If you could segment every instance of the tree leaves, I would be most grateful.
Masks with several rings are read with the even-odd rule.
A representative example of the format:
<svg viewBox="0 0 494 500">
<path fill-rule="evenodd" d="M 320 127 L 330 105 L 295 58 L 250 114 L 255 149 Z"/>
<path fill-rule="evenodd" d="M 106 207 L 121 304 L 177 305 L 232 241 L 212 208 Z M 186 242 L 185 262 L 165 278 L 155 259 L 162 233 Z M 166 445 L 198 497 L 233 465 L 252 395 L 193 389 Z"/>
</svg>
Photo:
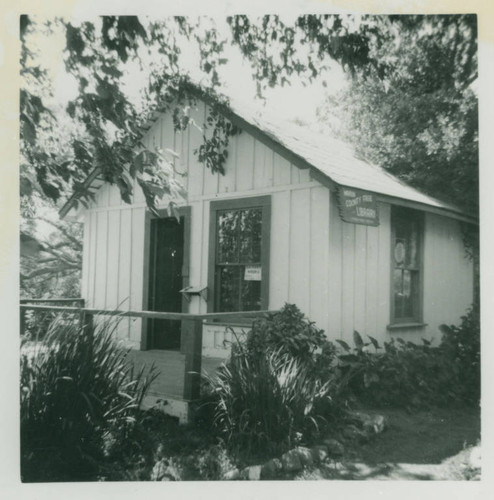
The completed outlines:
<svg viewBox="0 0 494 500">
<path fill-rule="evenodd" d="M 331 57 L 355 77 L 352 99 L 344 100 L 351 116 L 348 129 L 357 131 L 354 139 L 365 156 L 432 194 L 465 201 L 476 197 L 474 169 L 477 161 L 476 97 L 468 94 L 468 85 L 476 76 L 476 24 L 474 16 L 362 16 L 357 20 L 351 16 L 323 15 L 305 15 L 290 21 L 274 14 L 256 18 L 240 15 L 227 18 L 231 40 L 251 65 L 260 93 L 266 86 L 285 85 L 295 76 L 306 83 L 318 78 Z M 36 133 L 49 111 L 30 92 L 21 93 L 21 134 L 30 165 L 38 171 L 39 186 L 47 196 L 58 199 L 67 185 L 56 180 L 58 176 L 76 189 L 84 177 L 95 167 L 99 168 L 104 179 L 118 185 L 126 201 L 131 199 L 129 185 L 135 178 L 142 188 L 147 202 L 154 203 L 173 189 L 166 175 L 161 172 L 161 159 L 151 149 L 144 156 L 140 127 L 158 110 L 172 113 L 176 131 L 191 125 L 188 108 L 197 97 L 208 99 L 210 110 L 202 144 L 197 148 L 198 159 L 214 172 L 223 173 L 228 153 L 229 138 L 239 131 L 224 117 L 224 103 L 213 90 L 219 86 L 218 67 L 227 62 L 226 42 L 211 19 L 170 18 L 143 25 L 136 16 L 103 16 L 100 23 L 66 23 L 66 67 L 79 83 L 79 95 L 66 107 L 69 116 L 84 128 L 70 144 L 71 154 L 49 159 L 49 166 L 43 163 L 43 146 Z M 161 56 L 152 74 L 144 114 L 121 92 L 125 63 L 137 59 L 141 47 Z M 201 56 L 200 65 L 209 89 L 196 90 L 180 71 L 180 50 L 176 33 L 195 41 Z M 40 69 L 27 65 L 25 35 L 38 28 L 29 17 L 21 17 L 23 74 L 42 77 Z M 445 192 L 444 176 L 453 179 L 451 191 Z M 58 124 L 52 122 L 46 125 L 56 137 Z M 392 34 L 397 31 L 403 35 L 401 42 Z"/>
<path fill-rule="evenodd" d="M 81 57 L 86 45 L 84 41 L 80 30 L 76 28 L 69 23 L 67 23 L 66 28 L 66 40 L 67 50 L 74 53 L 79 57 Z"/>
<path fill-rule="evenodd" d="M 321 119 L 325 119 L 329 113 L 336 113 L 342 121 L 334 132 L 355 145 L 361 155 L 430 195 L 455 204 L 474 214 L 478 211 L 478 106 L 476 94 L 467 85 L 477 77 L 475 16 L 398 16 L 389 18 L 396 34 L 381 39 L 374 49 L 376 54 L 388 67 L 383 81 L 381 75 L 374 71 L 354 78 L 348 90 L 331 102 L 326 112 L 321 111 Z"/>
<path fill-rule="evenodd" d="M 32 222 L 48 224 L 53 227 L 53 232 L 41 239 L 34 231 L 26 228 L 21 230 L 21 295 L 32 298 L 51 296 L 76 296 L 80 294 L 76 290 L 82 263 L 82 239 L 81 224 L 75 223 L 54 222 L 48 218 L 38 217 Z M 35 251 L 29 250 L 36 247 Z M 27 247 L 26 242 L 30 243 Z"/>
</svg>

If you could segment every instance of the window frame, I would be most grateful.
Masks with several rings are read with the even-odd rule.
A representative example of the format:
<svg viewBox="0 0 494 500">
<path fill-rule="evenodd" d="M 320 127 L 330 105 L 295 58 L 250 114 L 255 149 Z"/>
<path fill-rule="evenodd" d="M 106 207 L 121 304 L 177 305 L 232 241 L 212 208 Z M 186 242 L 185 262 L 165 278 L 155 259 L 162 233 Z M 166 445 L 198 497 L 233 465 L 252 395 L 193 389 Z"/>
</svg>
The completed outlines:
<svg viewBox="0 0 494 500">
<path fill-rule="evenodd" d="M 254 208 L 262 208 L 261 253 L 261 266 L 262 270 L 261 289 L 261 303 L 260 310 L 267 310 L 269 302 L 269 275 L 270 253 L 271 211 L 271 195 L 253 197 L 211 201 L 210 206 L 209 237 L 208 274 L 208 293 L 207 312 L 216 312 L 217 307 L 216 300 L 217 295 L 216 286 L 216 274 L 217 230 L 217 215 L 219 211 Z"/>
<path fill-rule="evenodd" d="M 390 322 L 388 329 L 426 326 L 423 322 L 423 303 L 424 295 L 423 290 L 424 276 L 424 247 L 425 231 L 424 214 L 423 212 L 400 206 L 391 206 L 390 229 L 391 229 L 390 260 Z M 396 317 L 395 310 L 394 272 L 397 267 L 395 261 L 394 252 L 396 241 L 396 226 L 399 219 L 406 219 L 415 221 L 417 224 L 418 239 L 417 246 L 417 255 L 418 263 L 417 267 L 414 271 L 418 273 L 418 277 L 417 292 L 412 306 L 413 310 L 412 316 L 406 317 Z"/>
</svg>

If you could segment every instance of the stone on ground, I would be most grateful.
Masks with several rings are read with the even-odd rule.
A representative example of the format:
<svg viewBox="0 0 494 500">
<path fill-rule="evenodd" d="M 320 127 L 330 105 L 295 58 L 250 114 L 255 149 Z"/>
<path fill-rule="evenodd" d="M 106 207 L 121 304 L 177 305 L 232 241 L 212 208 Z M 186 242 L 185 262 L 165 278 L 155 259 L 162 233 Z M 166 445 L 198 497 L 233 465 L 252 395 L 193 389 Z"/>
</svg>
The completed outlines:
<svg viewBox="0 0 494 500">
<path fill-rule="evenodd" d="M 330 456 L 339 456 L 343 455 L 344 451 L 344 447 L 343 446 L 340 442 L 335 439 L 328 439 L 324 440 L 324 445 L 325 445 Z"/>
<path fill-rule="evenodd" d="M 297 471 L 302 469 L 302 465 L 299 454 L 296 449 L 294 449 L 287 452 L 281 456 L 281 461 L 284 471 L 287 472 Z"/>
<path fill-rule="evenodd" d="M 274 458 L 262 465 L 261 470 L 261 477 L 265 479 L 273 478 L 277 476 L 280 471 L 282 470 L 283 466 L 280 460 L 276 458 Z"/>
</svg>

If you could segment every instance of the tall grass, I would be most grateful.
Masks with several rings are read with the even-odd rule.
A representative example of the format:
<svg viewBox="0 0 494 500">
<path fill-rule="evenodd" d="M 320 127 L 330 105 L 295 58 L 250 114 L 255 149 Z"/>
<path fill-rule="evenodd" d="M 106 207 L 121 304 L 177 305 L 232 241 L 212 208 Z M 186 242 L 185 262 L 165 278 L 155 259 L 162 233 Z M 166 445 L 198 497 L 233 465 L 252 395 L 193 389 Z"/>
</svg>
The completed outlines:
<svg viewBox="0 0 494 500">
<path fill-rule="evenodd" d="M 281 349 L 256 352 L 256 356 L 251 356 L 244 346 L 237 344 L 229 363 L 220 368 L 215 378 L 210 380 L 215 400 L 214 424 L 230 447 L 248 454 L 275 453 L 287 448 L 318 430 L 319 425 L 324 422 L 323 414 L 328 415 L 331 411 L 332 403 L 331 396 L 332 386 L 331 382 L 323 383 L 311 375 L 307 367 L 298 359 L 292 357 Z"/>
<path fill-rule="evenodd" d="M 55 320 L 49 327 L 41 346 L 21 353 L 21 473 L 23 481 L 43 481 L 96 479 L 99 463 L 103 460 L 110 444 L 119 440 L 125 440 L 131 431 L 138 417 L 139 407 L 150 384 L 156 376 L 154 367 L 147 373 L 142 369 L 136 373 L 127 360 L 127 351 L 119 347 L 114 340 L 115 322 L 105 321 L 93 331 L 82 330 L 77 321 Z"/>
</svg>

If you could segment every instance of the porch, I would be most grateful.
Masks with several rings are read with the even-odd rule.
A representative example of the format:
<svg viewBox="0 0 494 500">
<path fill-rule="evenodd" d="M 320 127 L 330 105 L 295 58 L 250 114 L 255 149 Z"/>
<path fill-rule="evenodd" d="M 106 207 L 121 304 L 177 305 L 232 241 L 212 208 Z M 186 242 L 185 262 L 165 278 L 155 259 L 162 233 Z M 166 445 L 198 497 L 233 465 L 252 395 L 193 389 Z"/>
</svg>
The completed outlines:
<svg viewBox="0 0 494 500">
<path fill-rule="evenodd" d="M 171 415 L 178 417 L 181 422 L 188 422 L 191 418 L 191 405 L 199 401 L 201 388 L 201 376 L 206 374 L 212 376 L 225 359 L 225 357 L 213 357 L 204 354 L 207 349 L 203 349 L 203 329 L 205 320 L 209 323 L 216 321 L 236 323 L 241 322 L 246 325 L 255 318 L 264 316 L 271 311 L 254 311 L 230 313 L 218 313 L 196 314 L 147 311 L 129 311 L 94 309 L 84 308 L 84 299 L 46 300 L 33 300 L 23 299 L 20 306 L 20 324 L 21 336 L 25 330 L 25 314 L 28 310 L 40 312 L 54 316 L 58 314 L 72 315 L 78 318 L 83 328 L 92 331 L 95 316 L 133 317 L 147 319 L 180 320 L 184 326 L 184 347 L 183 352 L 171 350 L 130 350 L 129 357 L 137 368 L 155 366 L 159 374 L 152 384 L 148 393 L 143 402 L 143 408 L 156 407 Z M 70 304 L 71 302 L 77 306 L 63 306 L 50 304 Z"/>
</svg>

